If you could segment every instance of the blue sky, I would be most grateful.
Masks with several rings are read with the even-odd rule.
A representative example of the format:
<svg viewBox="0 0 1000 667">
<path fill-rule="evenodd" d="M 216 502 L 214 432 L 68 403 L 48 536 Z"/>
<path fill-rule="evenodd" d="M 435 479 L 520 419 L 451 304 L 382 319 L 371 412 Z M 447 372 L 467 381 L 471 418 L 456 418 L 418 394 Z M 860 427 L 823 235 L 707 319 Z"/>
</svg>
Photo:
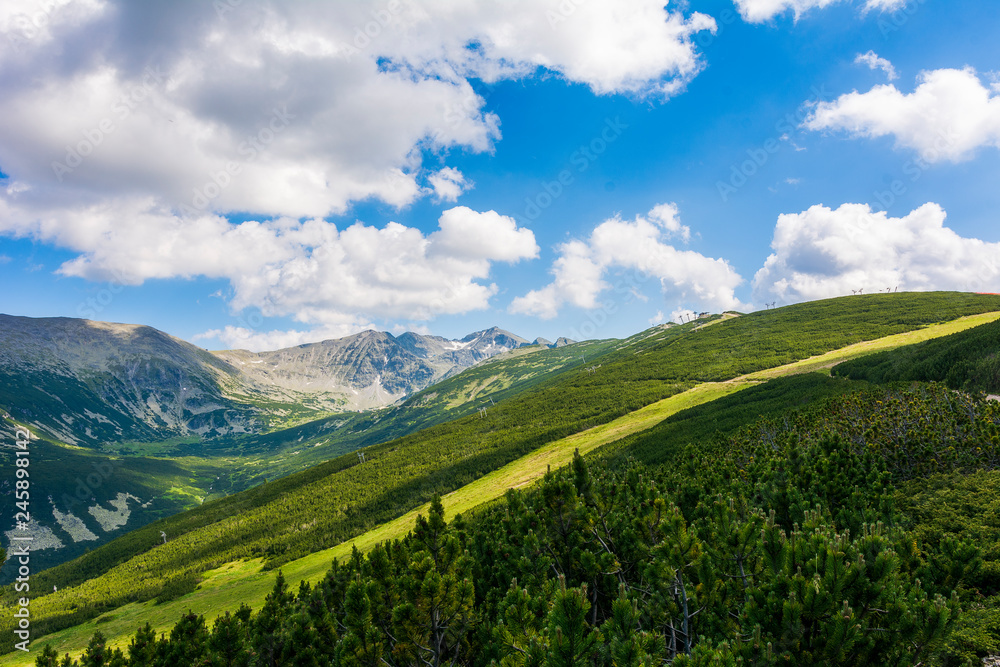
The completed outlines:
<svg viewBox="0 0 1000 667">
<path fill-rule="evenodd" d="M 0 14 L 0 114 L 0 313 L 146 323 L 208 348 L 273 348 L 373 329 L 414 330 L 455 337 L 495 324 L 530 338 L 623 336 L 694 311 L 748 310 L 846 294 L 856 289 L 1000 291 L 1000 155 L 1000 18 L 990 2 L 927 0 L 725 0 L 663 5 L 645 0 L 427 4 L 404 0 L 358 2 L 346 7 L 312 3 L 125 3 L 79 0 L 43 5 L 24 0 Z"/>
</svg>

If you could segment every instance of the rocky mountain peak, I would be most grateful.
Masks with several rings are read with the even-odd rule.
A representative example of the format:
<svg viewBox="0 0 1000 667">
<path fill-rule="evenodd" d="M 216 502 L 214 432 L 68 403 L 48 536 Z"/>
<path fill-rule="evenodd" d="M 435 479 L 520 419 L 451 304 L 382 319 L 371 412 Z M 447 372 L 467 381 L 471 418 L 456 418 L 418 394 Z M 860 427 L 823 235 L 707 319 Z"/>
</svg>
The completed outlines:
<svg viewBox="0 0 1000 667">
<path fill-rule="evenodd" d="M 396 336 L 384 331 L 367 330 L 344 337 L 271 351 L 226 350 L 211 353 L 149 326 L 100 322 L 71 318 L 26 318 L 0 314 L 0 407 L 68 443 L 81 444 L 197 434 L 207 438 L 260 428 L 255 401 L 296 405 L 305 402 L 322 411 L 364 410 L 388 405 L 488 358 L 531 344 L 526 339 L 495 326 L 455 340 L 410 332 Z"/>
</svg>

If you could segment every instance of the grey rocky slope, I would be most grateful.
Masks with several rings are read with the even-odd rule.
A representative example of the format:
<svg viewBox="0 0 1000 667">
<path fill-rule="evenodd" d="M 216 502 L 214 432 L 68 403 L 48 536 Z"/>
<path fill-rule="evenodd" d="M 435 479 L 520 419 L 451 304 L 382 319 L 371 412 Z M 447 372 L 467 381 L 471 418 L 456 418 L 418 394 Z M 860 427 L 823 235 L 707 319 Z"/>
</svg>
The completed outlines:
<svg viewBox="0 0 1000 667">
<path fill-rule="evenodd" d="M 384 406 L 459 372 L 482 360 L 527 344 L 527 340 L 498 328 L 492 328 L 455 340 L 407 332 L 397 337 L 385 332 L 366 331 L 355 335 L 275 351 L 256 353 L 243 350 L 216 352 L 217 357 L 238 368 L 261 389 L 291 398 L 296 394 L 318 394 L 326 397 L 332 409 L 359 410 Z"/>
<path fill-rule="evenodd" d="M 361 410 L 385 406 L 483 360 L 529 343 L 524 339 L 495 327 L 457 340 L 412 333 L 396 336 L 383 332 L 368 331 L 343 338 L 262 353 L 237 350 L 212 353 L 148 326 L 108 323 L 69 318 L 32 318 L 0 315 L 0 409 L 59 441 L 86 446 L 125 441 L 157 441 L 176 436 L 213 437 L 259 431 L 291 414 Z"/>
<path fill-rule="evenodd" d="M 70 318 L 32 318 L 0 315 L 0 404 L 14 419 L 31 425 L 63 442 L 86 445 L 109 441 L 155 440 L 174 435 L 214 436 L 254 430 L 260 427 L 256 407 L 231 399 L 223 388 L 249 390 L 240 371 L 204 350 L 148 326 L 106 323 Z"/>
</svg>

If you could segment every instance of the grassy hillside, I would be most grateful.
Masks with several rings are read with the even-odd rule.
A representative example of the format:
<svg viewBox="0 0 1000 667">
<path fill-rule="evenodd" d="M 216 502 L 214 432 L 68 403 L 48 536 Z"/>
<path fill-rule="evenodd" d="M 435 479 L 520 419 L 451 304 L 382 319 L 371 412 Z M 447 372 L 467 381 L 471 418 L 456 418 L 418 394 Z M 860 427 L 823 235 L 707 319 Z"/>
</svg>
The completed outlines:
<svg viewBox="0 0 1000 667">
<path fill-rule="evenodd" d="M 997 310 L 997 296 L 947 292 L 844 296 L 843 297 L 756 312 L 700 329 L 695 335 L 679 337 L 668 335 L 673 329 L 648 339 L 635 347 L 612 353 L 603 364 L 601 371 L 611 366 L 616 377 L 623 381 L 637 381 L 666 378 L 684 381 L 720 381 L 748 373 L 782 365 L 845 346 L 911 330 L 933 323 L 957 319 L 962 316 Z"/>
<path fill-rule="evenodd" d="M 728 432 L 755 419 L 767 416 L 786 414 L 818 400 L 858 390 L 858 383 L 845 383 L 839 378 L 864 379 L 837 372 L 841 369 L 865 365 L 884 358 L 921 358 L 919 351 L 930 345 L 946 343 L 945 347 L 965 349 L 963 343 L 969 335 L 984 331 L 995 331 L 1000 322 L 1000 312 L 963 317 L 951 322 L 934 325 L 919 330 L 855 344 L 832 352 L 744 376 L 747 382 L 788 378 L 779 382 L 771 382 L 689 409 L 636 436 L 623 439 L 601 453 L 604 457 L 624 451 L 646 463 L 660 463 L 674 455 L 678 445 L 689 442 L 706 442 L 722 437 Z M 991 343 L 994 351 L 1000 350 L 1000 338 Z M 827 372 L 840 378 L 820 375 L 815 371 Z M 983 340 L 979 333 L 975 339 Z"/>
<path fill-rule="evenodd" d="M 910 664 L 905 660 L 923 657 L 926 664 L 959 664 L 995 648 L 996 550 L 978 548 L 975 536 L 996 538 L 996 528 L 978 512 L 993 503 L 996 475 L 962 473 L 996 468 L 998 443 L 982 448 L 983 436 L 996 431 L 1000 418 L 996 404 L 956 402 L 949 392 L 929 388 L 912 391 L 857 391 L 817 401 L 789 418 L 768 419 L 728 431 L 724 442 L 699 440 L 666 456 L 663 465 L 645 466 L 620 457 L 589 468 L 577 461 L 567 473 L 546 475 L 539 490 L 508 496 L 507 502 L 449 527 L 418 519 L 418 533 L 389 548 L 376 548 L 370 559 L 344 557 L 343 565 L 322 574 L 329 560 L 315 562 L 314 586 L 294 586 L 299 571 L 289 567 L 284 588 L 258 576 L 253 581 L 253 599 L 264 603 L 256 617 L 235 615 L 215 628 L 216 637 L 237 617 L 244 649 L 355 651 L 352 635 L 365 631 L 351 596 L 364 596 L 378 650 L 406 651 L 424 605 L 446 604 L 455 588 L 444 588 L 440 597 L 406 597 L 429 570 L 445 579 L 458 567 L 471 586 L 466 605 L 475 612 L 461 628 L 468 642 L 454 645 L 455 654 L 501 657 L 522 650 L 557 651 L 570 617 L 556 617 L 570 593 L 585 601 L 586 628 L 602 628 L 597 646 L 621 651 L 622 620 L 628 606 L 640 612 L 626 622 L 641 634 L 631 649 L 686 664 L 732 664 L 736 656 L 769 665 L 777 659 L 798 664 L 850 664 L 850 656 L 876 664 Z M 224 596 L 234 609 L 251 587 L 232 588 L 252 563 L 224 568 L 180 604 L 196 604 L 201 596 Z M 186 652 L 209 652 L 208 633 L 190 634 L 198 616 L 183 614 L 187 631 L 174 630 Z M 684 420 L 704 434 L 725 409 L 685 415 Z M 906 482 L 929 474 L 952 476 L 929 493 Z M 140 608 L 129 605 L 96 627 L 111 632 Z M 814 375 L 806 383 L 769 382 L 779 395 L 791 386 L 847 382 Z M 163 611 L 151 608 L 142 620 L 163 618 Z M 876 398 L 881 409 L 859 422 Z M 695 631 L 678 633 L 689 622 Z M 423 560 L 421 548 L 436 556 Z M 447 506 L 449 515 L 464 501 Z M 841 628 L 841 614 L 851 622 Z"/>
<path fill-rule="evenodd" d="M 658 464 L 675 458 L 680 450 L 689 443 L 721 440 L 732 432 L 761 417 L 779 415 L 807 406 L 819 400 L 857 390 L 862 385 L 818 373 L 806 373 L 777 378 L 763 383 L 748 386 L 737 393 L 692 407 L 663 421 L 640 433 L 622 439 L 601 451 L 600 458 L 607 459 L 628 455 L 648 464 Z"/>
<path fill-rule="evenodd" d="M 347 452 L 401 437 L 417 431 L 478 412 L 479 408 L 486 407 L 567 373 L 579 370 L 585 357 L 595 357 L 615 347 L 620 341 L 609 340 L 584 342 L 553 349 L 531 346 L 523 347 L 487 360 L 411 396 L 398 405 L 362 413 L 339 414 L 270 433 L 217 439 L 212 442 L 179 446 L 174 453 L 178 455 L 193 455 L 207 451 L 219 455 L 238 455 L 246 467 L 259 470 L 271 479 L 329 460 Z"/>
<path fill-rule="evenodd" d="M 685 333 L 691 329 L 683 330 L 673 329 L 660 334 L 673 334 L 669 338 L 665 336 L 658 341 L 655 336 L 649 336 L 638 342 L 631 350 L 626 347 L 610 354 L 601 361 L 597 373 L 588 373 L 584 375 L 579 375 L 576 382 L 567 383 L 565 387 L 571 395 L 573 390 L 581 391 L 580 387 L 592 387 L 595 379 L 603 373 L 606 378 L 613 378 L 612 374 L 605 371 L 609 368 L 628 367 L 630 363 L 633 371 L 637 367 L 632 364 L 634 358 L 645 358 L 654 362 L 659 362 L 659 366 L 664 366 L 662 359 L 639 352 L 648 346 L 671 347 L 672 352 L 692 345 L 696 348 L 706 339 L 713 335 L 722 340 L 734 341 L 733 334 L 725 329 L 744 319 L 752 319 L 753 315 L 748 318 L 738 318 L 701 330 L 696 333 Z M 913 328 L 917 322 L 932 321 L 943 314 L 946 318 L 955 311 L 940 310 L 942 302 L 941 295 L 927 295 L 927 305 L 932 306 L 934 310 L 916 308 L 913 302 L 914 298 L 906 299 L 901 295 L 890 295 L 888 299 L 897 298 L 896 304 L 883 304 L 882 312 L 890 311 L 898 319 L 885 324 L 885 329 L 890 331 L 906 326 Z M 280 502 L 279 506 L 288 512 L 289 517 L 305 516 L 296 512 L 303 502 L 308 503 L 310 494 L 327 489 L 332 493 L 336 492 L 333 485 L 340 486 L 338 482 L 347 481 L 360 487 L 364 486 L 365 479 L 371 479 L 373 475 L 375 466 L 356 466 L 351 467 L 355 474 L 364 473 L 359 477 L 353 479 L 347 478 L 341 479 L 337 478 L 338 472 L 344 472 L 348 470 L 339 471 L 319 468 L 308 472 L 314 480 L 326 474 L 330 476 L 330 480 L 322 479 L 327 485 L 321 484 L 305 489 L 305 495 L 296 495 L 290 498 L 284 498 L 289 502 Z M 767 340 L 766 336 L 756 336 L 751 339 L 757 341 L 763 340 L 767 345 L 767 349 L 779 351 L 794 358 L 805 356 L 804 352 L 814 350 L 816 346 L 806 339 L 791 337 L 789 328 L 794 326 L 794 322 L 801 321 L 806 313 L 792 313 L 793 317 L 785 317 L 782 326 L 761 326 L 757 329 L 769 329 L 768 335 L 782 334 L 781 328 L 785 328 L 783 340 Z M 437 469 L 428 477 L 421 479 L 415 484 L 399 484 L 393 487 L 389 478 L 390 483 L 381 488 L 394 488 L 393 494 L 394 499 L 401 493 L 411 493 L 407 501 L 411 507 L 420 504 L 413 499 L 419 499 L 421 490 L 425 493 L 424 501 L 434 489 L 447 490 L 454 478 L 454 472 L 462 468 L 442 467 L 439 462 Z M 232 521 L 214 526 L 207 526 L 200 530 L 200 537 L 192 537 L 192 543 L 185 543 L 189 548 L 186 552 L 201 551 L 195 556 L 204 556 L 208 554 L 216 557 L 220 550 L 216 546 L 216 552 L 212 553 L 213 542 L 217 539 L 221 542 L 227 541 L 232 542 L 232 535 L 236 534 L 245 540 L 246 532 L 239 532 L 239 528 L 242 522 L 237 519 L 236 524 L 237 531 L 233 531 L 234 526 Z M 497 428 L 500 424 L 493 425 L 492 431 L 495 438 L 501 435 L 510 436 L 510 431 L 522 430 L 523 424 L 520 418 L 524 416 L 521 409 L 516 409 L 504 412 L 505 403 L 503 402 L 492 412 L 501 414 L 505 419 L 509 419 L 510 423 L 502 425 L 507 428 Z M 316 539 L 315 531 L 311 531 L 312 526 L 299 524 L 299 529 L 284 532 L 300 540 L 296 546 L 294 538 L 284 543 L 293 547 L 300 545 L 315 545 L 322 542 Z M 752 368 L 760 365 L 742 359 L 740 354 L 733 348 L 725 355 L 720 355 L 715 359 L 716 373 L 725 373 L 724 365 L 732 366 L 742 364 L 748 365 Z M 416 442 L 406 442 L 406 439 L 397 443 L 389 443 L 392 447 L 378 448 L 372 453 L 390 454 L 402 449 L 407 453 L 404 458 L 409 459 L 410 455 L 421 449 L 418 438 Z M 993 302 L 974 297 L 970 299 L 961 296 L 957 301 L 967 310 L 980 311 L 997 306 L 995 298 Z M 80 607 L 80 603 L 87 604 L 89 595 L 91 600 L 97 598 L 102 600 L 106 599 L 103 594 L 93 588 L 96 584 L 92 583 L 87 585 L 91 587 L 90 592 L 76 591 L 75 603 Z M 276 490 L 268 490 L 275 495 L 270 497 L 263 496 L 241 499 L 240 502 L 246 501 L 248 506 L 252 506 L 259 502 L 265 503 L 270 499 L 277 496 L 285 496 L 291 487 L 283 487 Z M 472 452 L 469 452 L 462 461 L 463 465 L 473 464 L 472 469 L 478 464 L 485 464 L 480 469 L 486 472 L 497 467 L 496 463 L 497 459 L 493 461 L 473 460 Z M 61 605 L 64 610 L 67 606 L 66 601 L 69 597 L 60 596 L 47 596 L 38 601 L 41 609 L 49 603 L 53 609 Z M 841 324 L 850 321 L 850 307 L 857 303 L 865 301 L 861 299 L 842 300 Z M 130 576 L 135 577 L 136 571 L 144 573 L 149 571 L 151 566 L 155 568 L 157 564 L 147 561 L 133 564 Z M 266 543 L 268 547 L 282 543 L 281 535 L 275 536 L 273 529 L 270 534 L 261 535 L 269 539 Z M 480 422 L 480 427 L 487 427 L 490 417 L 479 419 L 474 417 L 461 426 L 467 428 L 470 423 Z M 181 565 L 193 565 L 204 568 L 206 564 L 213 564 L 211 560 L 204 560 L 200 563 L 195 559 L 189 559 Z M 842 331 L 837 335 L 842 339 L 860 336 L 855 329 L 850 331 Z M 273 562 L 280 562 L 288 557 L 284 554 L 259 554 L 271 556 Z M 220 516 L 230 515 L 234 510 L 220 505 L 218 508 Z M 80 619 L 87 614 L 63 615 L 63 621 Z M 510 405 L 516 408 L 529 405 L 531 401 L 524 403 L 518 403 L 516 399 L 511 399 Z M 348 534 L 353 526 L 348 522 L 341 520 L 339 528 L 347 527 Z M 830 303 L 820 302 L 819 309 L 830 312 Z M 632 389 L 645 389 L 649 387 L 644 383 L 630 385 Z M 599 392 L 594 392 L 595 404 L 600 405 L 602 400 Z M 172 563 L 173 571 L 179 573 L 183 572 L 176 563 Z M 117 587 L 112 586 L 104 590 L 110 594 L 113 590 L 118 593 Z M 677 364 L 676 359 L 672 367 L 683 369 L 685 364 Z M 835 326 L 838 322 L 836 318 L 830 317 L 830 324 Z M 865 331 L 877 330 L 878 326 L 868 326 Z M 87 612 L 91 615 L 100 609 L 91 608 Z M 801 307 L 805 310 L 817 304 L 807 304 Z M 639 369 L 649 373 L 649 367 L 644 369 L 640 363 Z M 253 516 L 268 516 L 266 511 L 261 515 L 257 515 L 255 509 Z M 572 410 L 561 413 L 565 415 L 572 415 Z M 333 524 L 327 524 L 324 528 L 328 531 Z M 954 304 L 955 302 L 945 299 L 944 303 Z M 390 514 L 399 510 L 387 510 L 386 514 Z M 223 553 L 223 558 L 231 557 L 231 554 Z M 254 493 L 264 493 L 264 491 L 255 489 Z M 166 558 L 161 562 L 170 562 L 171 558 Z M 644 394 L 640 391 L 635 394 L 640 397 Z M 781 311 L 771 311 L 767 314 L 773 314 Z M 534 396 L 537 405 L 539 396 Z M 508 448 L 507 453 L 512 452 L 513 448 Z M 754 345 L 754 348 L 759 349 L 761 345 Z M 413 493 L 415 489 L 421 489 L 417 493 Z M 459 451 L 459 460 L 463 456 Z M 425 468 L 425 474 L 431 468 Z M 210 548 L 205 549 L 206 542 Z M 155 548 L 150 554 L 159 550 Z M 826 337 L 830 334 L 823 332 Z M 447 435 L 454 435 L 453 431 Z M 270 484 L 265 486 L 279 486 Z M 217 534 L 212 536 L 213 530 Z M 195 544 L 199 548 L 192 548 Z M 901 325 L 898 320 L 904 321 Z M 436 451 L 441 454 L 441 449 Z M 422 438 L 427 434 L 421 434 Z"/>
<path fill-rule="evenodd" d="M 266 557 L 272 565 L 333 545 L 391 519 L 429 499 L 436 492 L 443 493 L 462 486 L 552 440 L 616 417 L 649 401 L 675 393 L 682 387 L 661 382 L 630 387 L 610 386 L 589 393 L 586 402 L 566 402 L 554 393 L 502 402 L 485 417 L 472 416 L 365 450 L 369 460 L 362 465 L 353 453 L 314 468 L 205 505 L 196 510 L 140 529 L 87 555 L 80 564 L 72 562 L 35 576 L 41 591 L 59 585 L 59 591 L 33 600 L 37 620 L 32 625 L 40 632 L 70 625 L 127 602 L 155 597 L 177 580 L 240 558 Z M 69 587 L 94 571 L 110 568 L 104 575 L 81 586 Z M 160 544 L 160 530 L 168 533 L 168 544 Z"/>
<path fill-rule="evenodd" d="M 836 375 L 879 383 L 897 381 L 931 381 L 942 382 L 954 389 L 1000 393 L 1000 322 L 993 322 L 943 338 L 906 348 L 869 356 L 838 365 L 831 371 Z"/>
<path fill-rule="evenodd" d="M 140 533 L 104 552 L 97 548 L 121 534 L 221 498 L 351 452 L 360 447 L 383 442 L 450 419 L 476 413 L 481 402 L 490 405 L 488 398 L 498 400 L 580 366 L 583 357 L 609 348 L 620 341 L 595 341 L 554 349 L 529 347 L 492 359 L 415 396 L 402 405 L 368 413 L 344 414 L 269 433 L 207 440 L 180 437 L 160 442 L 103 443 L 100 453 L 47 440 L 35 441 L 33 464 L 33 487 L 38 498 L 52 498 L 46 507 L 35 507 L 43 531 L 49 530 L 64 546 L 37 551 L 34 560 L 36 571 L 85 555 L 73 576 L 57 575 L 55 585 L 70 586 L 155 545 L 161 529 L 175 535 L 212 522 L 224 513 L 198 513 L 176 524 L 162 524 Z M 109 510 L 121 501 L 119 494 L 127 495 L 128 512 L 110 532 L 89 511 Z M 11 567 L 0 569 L 0 582 L 9 582 L 14 575 Z M 13 453 L 0 448 L 0 465 L 13 458 Z M 5 423 L 13 438 L 13 422 L 0 418 L 0 435 Z M 94 485 L 85 480 L 96 470 L 102 471 Z M 0 498 L 13 491 L 0 487 Z M 63 522 L 55 521 L 54 511 L 61 513 Z"/>
<path fill-rule="evenodd" d="M 236 557 L 265 556 L 275 563 L 334 543 L 394 517 L 392 513 L 420 503 L 410 497 L 426 500 L 438 485 L 459 486 L 530 450 L 537 443 L 573 431 L 576 423 L 587 425 L 596 409 L 612 415 L 623 414 L 630 402 L 621 388 L 607 387 L 602 394 L 595 394 L 583 418 L 579 405 L 557 405 L 552 414 L 566 413 L 573 421 L 568 427 L 544 416 L 549 408 L 527 397 L 499 409 L 489 408 L 485 419 L 478 418 L 479 401 L 458 401 L 486 378 L 500 378 L 506 389 L 497 388 L 496 399 L 543 381 L 549 383 L 582 363 L 579 357 L 605 349 L 612 344 L 597 342 L 524 352 L 475 367 L 431 390 L 438 395 L 428 400 L 425 392 L 414 396 L 397 417 L 388 411 L 357 416 L 354 434 L 359 439 L 380 441 L 384 433 L 413 428 L 413 424 L 440 421 L 449 415 L 475 413 L 473 417 L 427 430 L 418 438 L 405 438 L 368 450 L 365 470 L 357 470 L 358 456 L 345 454 L 311 470 L 249 489 L 245 493 L 214 499 L 178 517 L 151 524 L 87 554 L 78 561 L 41 574 L 45 591 L 57 584 L 62 590 L 154 548 L 155 565 L 141 564 L 148 576 L 123 587 L 112 586 L 122 598 L 100 598 L 109 606 L 116 600 L 155 596 L 172 574 L 190 568 L 203 569 Z M 286 449 L 306 450 L 321 441 L 326 452 L 358 446 L 347 436 L 346 443 L 324 432 L 331 419 L 272 434 L 237 440 L 234 449 L 216 448 L 216 454 L 237 462 L 233 468 L 247 480 L 279 477 Z M 238 515 L 238 525 L 223 527 L 224 537 L 213 537 L 208 545 L 188 552 L 183 536 Z M 308 530 L 290 530 L 278 538 L 275 527 L 287 516 L 301 518 Z M 354 501 L 335 505 L 315 502 L 325 486 L 336 490 L 335 497 Z M 643 394 L 661 398 L 677 390 L 665 385 Z M 506 423 L 512 410 L 519 422 L 510 434 Z M 445 413 L 435 401 L 450 400 L 454 405 Z M 170 536 L 170 544 L 159 547 L 161 530 Z M 230 471 L 216 484 L 222 486 L 237 472 Z M 420 480 L 411 487 L 393 480 Z M 178 562 L 171 559 L 175 549 L 182 554 Z M 167 572 L 160 568 L 161 561 L 171 563 Z M 291 516 L 280 507 L 294 505 Z M 268 455 L 261 453 L 269 446 L 275 449 Z M 190 537 L 200 543 L 206 542 L 199 536 Z"/>
</svg>

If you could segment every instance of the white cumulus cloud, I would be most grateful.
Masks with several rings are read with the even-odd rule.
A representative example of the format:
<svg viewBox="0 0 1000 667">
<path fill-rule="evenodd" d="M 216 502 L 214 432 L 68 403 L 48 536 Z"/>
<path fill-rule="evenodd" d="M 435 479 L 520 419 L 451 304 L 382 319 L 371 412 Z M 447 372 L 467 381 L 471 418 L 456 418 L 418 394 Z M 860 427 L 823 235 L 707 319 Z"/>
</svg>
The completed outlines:
<svg viewBox="0 0 1000 667">
<path fill-rule="evenodd" d="M 924 161 L 931 163 L 945 160 L 955 162 L 970 158 L 976 149 L 985 146 L 1000 147 L 1000 92 L 983 84 L 973 68 L 959 69 L 940 69 L 921 73 L 918 86 L 912 93 L 904 93 L 892 85 L 879 85 L 864 93 L 854 91 L 829 102 L 819 103 L 803 124 L 807 129 L 846 131 L 854 136 L 874 138 L 893 135 L 898 147 L 918 151 Z"/>
<path fill-rule="evenodd" d="M 865 11 L 871 11 L 875 10 L 884 11 L 896 11 L 904 8 L 910 0 L 865 0 Z"/>
<path fill-rule="evenodd" d="M 892 81 L 899 78 L 895 68 L 889 60 L 881 57 L 872 50 L 862 54 L 858 54 L 855 59 L 855 64 L 863 64 L 867 66 L 872 70 L 878 69 L 884 72 L 888 80 Z"/>
<path fill-rule="evenodd" d="M 676 205 L 672 203 L 664 203 L 656 206 L 649 212 L 648 216 L 649 220 L 657 224 L 670 235 L 674 235 L 678 236 L 685 242 L 689 241 L 691 233 L 689 227 L 681 224 L 680 219 L 679 211 Z"/>
<path fill-rule="evenodd" d="M 366 329 L 379 330 L 380 326 L 357 319 L 336 325 L 326 325 L 304 330 L 268 330 L 264 331 L 242 326 L 228 325 L 220 329 L 212 329 L 192 337 L 193 342 L 216 339 L 223 342 L 225 349 L 243 349 L 257 352 L 281 349 L 320 341 L 345 337 Z"/>
<path fill-rule="evenodd" d="M 429 239 L 435 254 L 447 257 L 515 262 L 521 259 L 537 257 L 539 249 L 531 230 L 518 228 L 513 218 L 499 214 L 494 211 L 478 212 L 463 206 L 457 206 L 443 212 L 439 220 L 440 231 L 434 233 Z"/>
<path fill-rule="evenodd" d="M 892 288 L 901 291 L 949 290 L 968 291 L 1000 291 L 1000 244 L 962 237 L 945 225 L 946 212 L 936 203 L 927 203 L 901 218 L 891 218 L 884 212 L 874 212 L 866 204 L 844 204 L 835 210 L 818 204 L 801 213 L 781 215 L 777 221 L 771 246 L 773 251 L 752 281 L 754 300 L 760 302 L 775 299 L 784 304 L 847 295 L 859 289 L 867 293 Z"/>
<path fill-rule="evenodd" d="M 446 167 L 430 175 L 428 178 L 429 183 L 437 201 L 446 201 L 455 202 L 463 192 L 470 188 L 472 185 L 458 169 Z"/>
<path fill-rule="evenodd" d="M 473 184 L 446 161 L 452 152 L 489 153 L 501 139 L 501 119 L 489 108 L 481 85 L 541 75 L 588 87 L 595 95 L 624 94 L 659 102 L 681 91 L 704 67 L 693 37 L 717 27 L 710 16 L 655 0 L 620 0 L 614 3 L 541 0 L 418 2 L 413 0 L 281 1 L 274 0 L 145 2 L 122 0 L 11 0 L 0 5 L 0 164 L 10 179 L 0 197 L 0 236 L 32 237 L 79 254 L 59 269 L 66 275 L 139 284 L 145 279 L 206 276 L 230 280 L 234 310 L 252 306 L 331 331 L 365 325 L 377 317 L 420 318 L 484 307 L 496 288 L 487 280 L 491 264 L 536 256 L 534 237 L 503 216 L 460 208 L 443 212 L 440 230 L 429 234 L 397 224 L 334 226 L 322 218 L 346 214 L 357 201 L 377 201 L 401 209 L 424 197 L 452 203 Z M 226 217 L 233 213 L 257 219 L 235 225 Z M 296 332 L 276 332 L 270 338 L 295 337 Z"/>
<path fill-rule="evenodd" d="M 676 93 L 704 67 L 692 39 L 699 31 L 716 29 L 710 16 L 668 8 L 655 0 L 573 4 L 555 0 L 514 0 L 502 3 L 461 0 L 445 3 L 418 3 L 410 0 L 331 2 L 252 0 L 229 2 L 134 3 L 123 0 L 62 0 L 48 5 L 18 0 L 0 20 L 0 115 L 0 165 L 14 178 L 60 197 L 153 196 L 161 206 L 205 212 L 250 212 L 262 215 L 323 216 L 344 212 L 352 202 L 373 198 L 400 207 L 430 192 L 442 201 L 453 201 L 468 184 L 455 169 L 426 170 L 423 153 L 457 147 L 474 152 L 488 151 L 500 137 L 500 121 L 469 82 L 473 77 L 488 82 L 546 72 L 590 87 L 595 93 L 663 97 Z"/>
<path fill-rule="evenodd" d="M 101 202 L 84 209 L 46 210 L 43 216 L 26 205 L 13 205 L 0 199 L 0 224 L 5 231 L 68 249 L 78 254 L 59 268 L 61 274 L 121 284 L 139 284 L 149 279 L 206 277 L 227 280 L 231 287 L 230 304 L 236 313 L 252 307 L 268 317 L 291 317 L 308 326 L 307 332 L 270 332 L 268 338 L 296 344 L 302 335 L 311 340 L 336 334 L 343 335 L 367 327 L 376 319 L 424 321 L 440 315 L 486 308 L 498 288 L 488 280 L 494 262 L 512 263 L 537 256 L 538 250 L 532 231 L 518 228 L 514 220 L 493 211 L 479 212 L 460 206 L 442 212 L 438 230 L 428 234 L 392 221 L 380 228 L 359 222 L 343 227 L 321 219 L 279 218 L 233 223 L 221 216 L 208 214 L 194 219 L 178 216 L 147 198 Z M 225 340 L 262 339 L 257 331 L 242 331 L 237 326 L 225 331 Z"/>
<path fill-rule="evenodd" d="M 639 216 L 630 221 L 616 216 L 599 224 L 586 240 L 573 239 L 558 246 L 559 255 L 552 265 L 553 281 L 548 285 L 514 299 L 510 306 L 511 312 L 552 319 L 565 304 L 587 309 L 599 308 L 601 295 L 614 287 L 605 277 L 615 269 L 634 272 L 640 282 L 651 279 L 658 281 L 665 298 L 673 301 L 695 303 L 700 307 L 721 310 L 748 308 L 736 298 L 734 290 L 743 280 L 725 260 L 710 258 L 693 251 L 679 249 L 666 242 L 673 236 L 690 237 L 690 229 L 680 224 L 675 204 L 664 204 L 653 208 L 647 216 Z"/>
</svg>

